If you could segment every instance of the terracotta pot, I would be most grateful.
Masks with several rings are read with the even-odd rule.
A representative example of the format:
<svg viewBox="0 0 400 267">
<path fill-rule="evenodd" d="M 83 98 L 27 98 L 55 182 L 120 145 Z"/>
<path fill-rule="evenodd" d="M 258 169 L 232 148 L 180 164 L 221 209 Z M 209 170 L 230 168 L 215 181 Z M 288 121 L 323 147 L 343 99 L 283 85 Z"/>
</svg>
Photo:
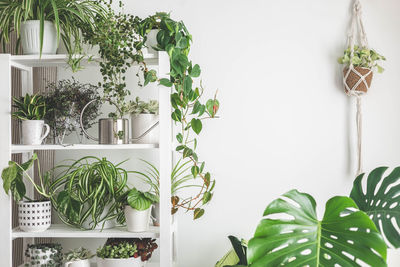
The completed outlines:
<svg viewBox="0 0 400 267">
<path fill-rule="evenodd" d="M 355 90 L 358 91 L 367 93 L 368 89 L 370 88 L 373 76 L 373 72 L 368 68 L 359 67 L 355 67 L 353 68 L 363 76 L 367 75 L 365 78 L 367 85 L 363 82 L 362 82 L 357 86 Z M 350 89 L 352 89 L 358 82 L 361 78 L 354 70 L 351 70 L 345 82 Z M 346 77 L 347 73 L 350 69 L 348 67 L 344 68 L 343 73 L 344 77 Z M 345 90 L 347 91 L 347 87 Z"/>
</svg>

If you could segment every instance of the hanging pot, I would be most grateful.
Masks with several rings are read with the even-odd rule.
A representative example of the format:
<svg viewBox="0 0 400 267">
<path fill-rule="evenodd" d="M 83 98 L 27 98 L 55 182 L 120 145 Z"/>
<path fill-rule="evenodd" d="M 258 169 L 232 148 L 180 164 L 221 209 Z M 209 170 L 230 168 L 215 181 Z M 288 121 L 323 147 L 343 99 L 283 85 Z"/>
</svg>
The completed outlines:
<svg viewBox="0 0 400 267">
<path fill-rule="evenodd" d="M 150 127 L 142 134 L 137 137 L 129 139 L 129 119 L 121 119 L 105 118 L 99 119 L 99 138 L 94 137 L 88 134 L 83 125 L 83 116 L 84 112 L 89 105 L 97 100 L 95 99 L 86 104 L 81 113 L 80 118 L 80 124 L 83 132 L 87 138 L 97 141 L 101 144 L 129 144 L 131 140 L 133 142 L 141 139 L 153 130 L 159 123 L 158 121 Z M 113 103 L 112 101 L 108 100 L 111 104 L 115 105 L 120 112 L 121 112 L 118 106 Z"/>
<path fill-rule="evenodd" d="M 363 92 L 366 93 L 370 87 L 372 82 L 373 76 L 373 72 L 370 68 L 358 67 L 354 67 L 350 69 L 350 74 L 349 71 L 349 67 L 345 67 L 343 71 L 343 74 L 346 79 L 345 78 L 346 88 L 346 93 L 348 93 L 348 88 L 353 89 L 356 85 L 355 91 Z M 363 76 L 366 82 L 362 81 Z"/>
</svg>

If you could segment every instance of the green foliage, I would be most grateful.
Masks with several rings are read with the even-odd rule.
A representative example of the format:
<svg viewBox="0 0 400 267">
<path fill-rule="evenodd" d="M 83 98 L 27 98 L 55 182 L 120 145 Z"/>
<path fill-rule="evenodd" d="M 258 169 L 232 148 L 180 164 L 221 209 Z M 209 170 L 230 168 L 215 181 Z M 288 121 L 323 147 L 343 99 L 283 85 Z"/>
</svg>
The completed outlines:
<svg viewBox="0 0 400 267">
<path fill-rule="evenodd" d="M 171 115 L 172 119 L 177 123 L 181 125 L 181 132 L 177 136 L 177 140 L 179 144 L 175 151 L 181 153 L 182 159 L 188 159 L 195 168 L 193 173 L 200 177 L 203 183 L 196 195 L 186 199 L 182 199 L 178 202 L 174 203 L 172 208 L 173 212 L 180 208 L 194 212 L 194 219 L 200 218 L 204 213 L 204 209 L 199 207 L 209 202 L 213 193 L 213 188 L 215 184 L 215 180 L 211 181 L 211 177 L 210 173 L 204 170 L 204 162 L 200 162 L 196 150 L 198 142 L 196 138 L 204 128 L 203 121 L 210 118 L 215 118 L 219 107 L 219 102 L 215 97 L 206 101 L 206 105 L 201 102 L 204 89 L 201 84 L 195 87 L 194 79 L 199 77 L 201 73 L 201 69 L 199 65 L 192 62 L 188 57 L 192 38 L 185 25 L 182 21 L 175 21 L 166 13 L 157 13 L 143 20 L 138 28 L 138 33 L 146 40 L 148 32 L 153 29 L 158 29 L 157 38 L 157 45 L 154 49 L 167 52 L 170 59 L 170 79 L 163 78 L 159 80 L 159 84 L 173 88 L 171 99 L 171 103 L 174 110 Z M 200 165 L 203 166 L 200 171 Z"/>
<path fill-rule="evenodd" d="M 26 94 L 25 97 L 21 97 L 18 99 L 13 96 L 13 107 L 18 110 L 12 113 L 13 118 L 23 120 L 41 120 L 45 117 L 47 110 L 47 106 L 45 101 L 43 97 L 37 94 L 33 95 Z"/>
<path fill-rule="evenodd" d="M 126 202 L 130 207 L 139 211 L 141 211 L 149 209 L 153 203 L 155 203 L 157 199 L 156 196 L 148 192 L 142 192 L 138 190 L 135 187 L 127 192 L 126 201 Z"/>
<path fill-rule="evenodd" d="M 198 184 L 194 184 L 197 174 L 193 176 L 193 175 L 188 172 L 191 167 L 190 165 L 190 161 L 183 162 L 180 159 L 175 165 L 171 173 L 171 193 L 172 197 L 176 196 L 180 190 L 190 187 L 201 187 Z M 150 190 L 157 198 L 157 202 L 159 202 L 160 190 L 159 191 L 160 183 L 160 175 L 158 169 L 154 165 L 149 162 L 145 160 L 140 161 L 144 162 L 147 168 L 144 172 L 134 171 L 132 172 L 138 174 L 143 181 L 150 186 Z"/>
<path fill-rule="evenodd" d="M 231 250 L 226 254 L 224 256 L 221 260 L 216 263 L 215 267 L 233 267 L 248 266 L 247 263 L 247 243 L 244 239 L 240 240 L 237 238 L 233 236 L 228 236 L 229 239 L 232 245 L 233 249 Z"/>
<path fill-rule="evenodd" d="M 104 17 L 104 8 L 98 1 L 92 0 L 21 0 L 17 1 L 13 0 L 4 0 L 0 2 L 0 16 L 2 19 L 0 22 L 1 33 L 0 38 L 8 42 L 10 32 L 14 30 L 19 37 L 22 23 L 28 20 L 40 20 L 40 54 L 43 46 L 44 25 L 44 21 L 50 21 L 54 23 L 57 31 L 58 40 L 62 40 L 70 56 L 69 63 L 75 72 L 81 67 L 79 65 L 80 57 L 76 58 L 73 54 L 78 54 L 83 52 L 82 43 L 82 34 L 86 31 L 95 31 L 95 18 Z"/>
<path fill-rule="evenodd" d="M 95 256 L 87 249 L 82 247 L 75 249 L 73 249 L 64 254 L 64 261 L 73 261 L 90 259 L 91 258 Z"/>
<path fill-rule="evenodd" d="M 145 102 L 140 100 L 139 97 L 136 97 L 135 101 L 130 101 L 124 108 L 124 113 L 135 115 L 144 114 L 158 114 L 159 110 L 159 104 L 157 100 L 150 100 L 149 102 Z"/>
<path fill-rule="evenodd" d="M 365 174 L 361 174 L 355 179 L 350 196 L 356 203 L 360 210 L 364 211 L 373 221 L 382 234 L 384 234 L 389 244 L 396 248 L 400 248 L 400 233 L 397 229 L 395 224 L 400 225 L 400 208 L 399 204 L 400 200 L 400 184 L 396 183 L 400 180 L 400 167 L 395 168 L 389 175 L 383 177 L 387 167 L 380 167 L 373 170 L 368 176 L 366 184 L 366 189 L 364 194 L 362 183 Z"/>
<path fill-rule="evenodd" d="M 93 229 L 98 225 L 102 224 L 103 226 L 106 221 L 114 219 L 118 216 L 118 205 L 116 201 L 123 193 L 126 186 L 128 172 L 124 169 L 119 167 L 121 163 L 115 165 L 105 158 L 101 159 L 93 156 L 86 156 L 71 163 L 73 164 L 59 165 L 52 172 L 58 173 L 50 187 L 51 191 L 56 192 L 51 198 L 53 206 L 61 220 L 66 224 L 83 229 L 87 228 L 84 223 L 89 221 L 89 229 Z M 105 214 L 102 213 L 106 210 Z"/>
<path fill-rule="evenodd" d="M 350 65 L 351 63 L 356 67 L 361 67 L 368 68 L 377 69 L 378 73 L 381 73 L 385 70 L 377 63 L 380 61 L 385 61 L 386 59 L 385 57 L 377 53 L 375 50 L 357 46 L 354 46 L 354 51 L 352 56 L 351 53 L 351 49 L 349 48 L 344 51 L 344 53 L 343 57 L 339 58 L 338 62 L 341 64 Z"/>
<path fill-rule="evenodd" d="M 103 258 L 104 259 L 106 258 L 117 259 L 132 258 L 137 251 L 137 246 L 134 244 L 129 243 L 131 242 L 122 242 L 115 245 L 105 245 L 97 250 L 97 257 Z"/>
<path fill-rule="evenodd" d="M 322 221 L 318 221 L 316 211 L 316 202 L 310 195 L 293 190 L 283 195 L 286 199 L 279 198 L 268 205 L 263 215 L 264 219 L 260 222 L 253 237 L 249 242 L 247 259 L 251 267 L 278 266 L 332 266 L 336 264 L 342 266 L 360 266 L 360 261 L 375 267 L 386 266 L 386 256 L 387 248 L 385 243 L 371 219 L 363 212 L 359 210 L 353 200 L 347 197 L 333 197 L 327 202 L 324 216 Z M 285 218 L 277 219 L 273 217 L 284 214 Z"/>
<path fill-rule="evenodd" d="M 51 127 L 53 137 L 61 139 L 74 131 L 80 130 L 80 135 L 83 135 L 80 125 L 80 116 L 82 110 L 86 104 L 95 99 L 100 100 L 100 97 L 98 91 L 98 87 L 88 83 L 87 84 L 83 84 L 74 79 L 70 80 L 62 80 L 48 85 L 46 92 L 43 96 L 49 110 L 44 117 L 47 124 Z M 96 119 L 100 114 L 101 102 L 97 101 L 96 103 L 88 106 L 83 114 L 82 121 L 85 129 L 89 128 L 96 123 Z M 63 141 L 58 140 L 60 144 Z"/>
<path fill-rule="evenodd" d="M 44 178 L 40 172 L 40 164 L 36 153 L 34 153 L 31 159 L 21 165 L 14 161 L 9 161 L 8 167 L 4 168 L 1 175 L 3 182 L 3 188 L 8 196 L 10 191 L 15 201 L 18 202 L 24 199 L 31 201 L 33 200 L 26 196 L 26 188 L 23 177 L 26 177 L 33 186 L 37 193 L 46 199 L 50 198 L 49 190 L 50 184 L 50 177 L 49 173 L 45 173 Z M 39 183 L 36 183 L 33 178 L 29 175 L 27 171 L 32 167 L 36 160 L 39 173 Z"/>
</svg>

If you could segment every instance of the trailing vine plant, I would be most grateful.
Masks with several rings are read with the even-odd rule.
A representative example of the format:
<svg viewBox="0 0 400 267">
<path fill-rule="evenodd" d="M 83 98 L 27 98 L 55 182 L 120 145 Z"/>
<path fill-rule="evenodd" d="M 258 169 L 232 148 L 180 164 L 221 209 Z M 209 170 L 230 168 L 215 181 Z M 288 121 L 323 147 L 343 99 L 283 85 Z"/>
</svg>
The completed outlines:
<svg viewBox="0 0 400 267">
<path fill-rule="evenodd" d="M 176 213 L 180 208 L 185 210 L 194 212 L 194 219 L 200 218 L 204 213 L 202 206 L 208 203 L 212 197 L 216 179 L 212 179 L 211 174 L 205 167 L 205 162 L 200 160 L 196 151 L 198 143 L 198 136 L 201 132 L 203 128 L 203 122 L 207 119 L 215 118 L 219 108 L 219 102 L 215 96 L 204 103 L 202 100 L 204 89 L 200 81 L 199 87 L 194 85 L 194 80 L 200 77 L 201 69 L 198 64 L 194 64 L 188 57 L 192 38 L 185 25 L 182 21 L 173 21 L 168 13 L 157 13 L 145 19 L 141 22 L 138 28 L 140 34 L 145 42 L 147 33 L 153 29 L 158 29 L 157 40 L 158 45 L 154 49 L 167 52 L 170 59 L 170 79 L 164 78 L 158 80 L 159 84 L 168 87 L 172 87 L 173 91 L 171 95 L 171 103 L 174 110 L 171 115 L 176 124 L 180 124 L 180 132 L 175 136 L 179 144 L 176 149 L 183 159 L 189 159 L 192 165 L 191 172 L 194 178 L 200 177 L 201 183 L 200 190 L 195 195 L 188 198 L 180 199 L 177 195 L 171 197 L 172 207 L 172 214 Z M 153 75 L 145 75 L 145 81 L 148 76 L 151 83 Z"/>
<path fill-rule="evenodd" d="M 198 86 L 194 86 L 194 81 L 200 77 L 201 69 L 198 64 L 194 64 L 188 57 L 192 38 L 185 25 L 182 21 L 174 21 L 169 14 L 161 12 L 143 19 L 130 14 L 126 14 L 121 11 L 117 12 L 111 7 L 112 1 L 101 0 L 106 7 L 107 11 L 106 19 L 99 16 L 96 22 L 96 32 L 85 31 L 85 41 L 92 46 L 99 45 L 99 53 L 102 60 L 100 64 L 100 70 L 104 81 L 98 85 L 103 87 L 105 98 L 113 100 L 120 108 L 119 118 L 123 116 L 126 108 L 125 97 L 131 94 L 126 84 L 126 71 L 134 64 L 139 65 L 139 73 L 143 72 L 144 82 L 139 81 L 139 86 L 145 86 L 150 83 L 157 82 L 161 85 L 172 88 L 171 101 L 173 109 L 171 116 L 175 123 L 180 125 L 180 132 L 175 136 L 179 144 L 176 149 L 183 159 L 189 159 L 192 165 L 191 170 L 194 179 L 199 179 L 200 189 L 195 195 L 187 198 L 181 198 L 176 195 L 171 197 L 172 209 L 172 215 L 180 209 L 193 212 L 194 219 L 200 218 L 205 212 L 202 206 L 206 204 L 212 199 L 215 181 L 205 167 L 205 162 L 201 161 L 196 151 L 198 144 L 198 136 L 203 128 L 203 122 L 207 119 L 215 118 L 219 108 L 219 102 L 216 97 L 203 101 L 204 89 L 200 81 Z M 148 33 L 154 29 L 158 29 L 156 50 L 168 52 L 170 62 L 170 79 L 158 78 L 156 71 L 147 67 L 142 50 L 145 46 Z M 118 6 L 122 9 L 124 4 L 120 1 Z M 108 116 L 117 117 L 117 115 L 112 113 Z"/>
</svg>

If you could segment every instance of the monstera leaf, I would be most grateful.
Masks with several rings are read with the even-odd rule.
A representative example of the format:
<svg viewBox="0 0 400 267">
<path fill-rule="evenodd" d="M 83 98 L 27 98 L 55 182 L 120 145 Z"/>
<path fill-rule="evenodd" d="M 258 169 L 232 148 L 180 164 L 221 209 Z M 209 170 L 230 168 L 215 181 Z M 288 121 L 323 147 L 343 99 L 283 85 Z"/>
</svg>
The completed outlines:
<svg viewBox="0 0 400 267">
<path fill-rule="evenodd" d="M 350 197 L 355 201 L 359 208 L 361 210 L 367 213 L 381 232 L 392 246 L 396 248 L 400 248 L 400 232 L 394 227 L 395 223 L 400 226 L 400 184 L 398 182 L 400 178 L 400 167 L 395 168 L 389 175 L 383 178 L 384 173 L 389 168 L 385 167 L 380 167 L 373 170 L 368 176 L 367 180 L 366 193 L 363 192 L 362 183 L 364 174 L 359 175 L 354 182 Z"/>
<path fill-rule="evenodd" d="M 364 212 L 358 210 L 353 200 L 347 197 L 334 197 L 327 202 L 324 216 L 322 221 L 318 221 L 316 213 L 316 202 L 310 195 L 293 190 L 283 195 L 286 199 L 281 198 L 273 201 L 266 209 L 264 213 L 265 218 L 261 221 L 256 230 L 254 237 L 250 240 L 248 250 L 248 262 L 250 267 L 283 266 L 299 267 L 304 266 L 314 267 L 325 266 L 358 266 L 367 264 L 374 267 L 387 266 L 386 261 L 387 246 L 372 221 Z M 283 216 L 291 218 L 270 218 Z"/>
</svg>

